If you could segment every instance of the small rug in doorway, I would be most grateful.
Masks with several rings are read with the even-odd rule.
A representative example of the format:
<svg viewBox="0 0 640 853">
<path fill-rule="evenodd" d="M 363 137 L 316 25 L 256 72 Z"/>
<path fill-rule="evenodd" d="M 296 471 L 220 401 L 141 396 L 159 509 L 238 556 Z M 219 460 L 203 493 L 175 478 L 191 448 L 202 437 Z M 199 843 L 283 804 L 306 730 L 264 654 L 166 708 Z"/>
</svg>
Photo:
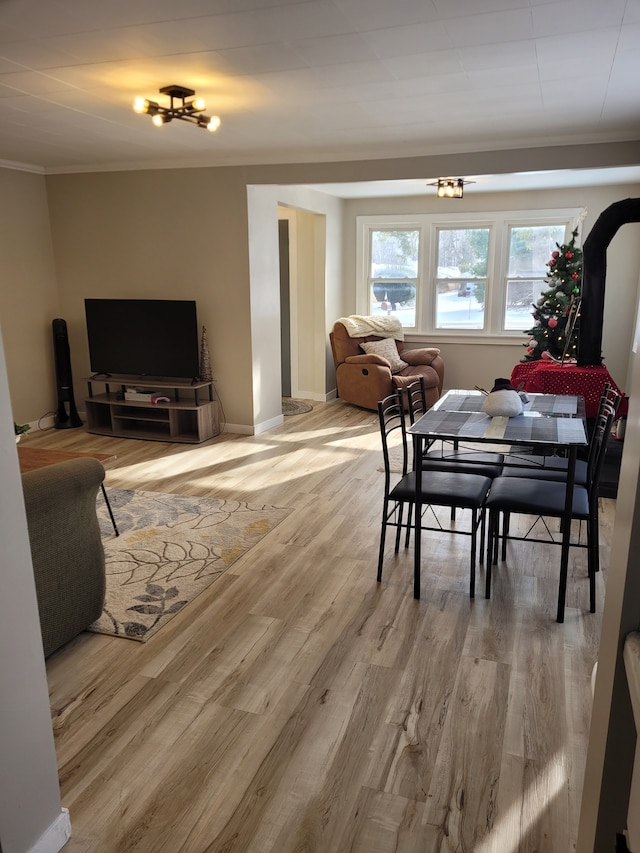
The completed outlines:
<svg viewBox="0 0 640 853">
<path fill-rule="evenodd" d="M 290 416 L 305 413 L 312 411 L 312 406 L 303 402 L 289 398 L 283 398 L 282 403 L 282 411 L 284 416 Z"/>
<path fill-rule="evenodd" d="M 198 497 L 108 488 L 108 496 L 120 534 L 116 538 L 101 493 L 97 505 L 106 558 L 106 598 L 102 615 L 88 630 L 145 642 L 290 514 L 293 509 Z"/>
</svg>

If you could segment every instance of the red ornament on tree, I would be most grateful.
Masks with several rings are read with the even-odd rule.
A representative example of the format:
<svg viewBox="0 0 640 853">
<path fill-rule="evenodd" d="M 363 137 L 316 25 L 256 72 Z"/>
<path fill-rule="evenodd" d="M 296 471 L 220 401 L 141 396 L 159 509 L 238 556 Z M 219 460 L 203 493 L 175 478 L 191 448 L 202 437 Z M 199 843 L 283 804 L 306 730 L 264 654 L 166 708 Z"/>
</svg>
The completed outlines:
<svg viewBox="0 0 640 853">
<path fill-rule="evenodd" d="M 557 317 L 553 316 L 548 320 L 548 324 L 549 328 L 554 329 L 558 325 L 558 321 Z"/>
</svg>

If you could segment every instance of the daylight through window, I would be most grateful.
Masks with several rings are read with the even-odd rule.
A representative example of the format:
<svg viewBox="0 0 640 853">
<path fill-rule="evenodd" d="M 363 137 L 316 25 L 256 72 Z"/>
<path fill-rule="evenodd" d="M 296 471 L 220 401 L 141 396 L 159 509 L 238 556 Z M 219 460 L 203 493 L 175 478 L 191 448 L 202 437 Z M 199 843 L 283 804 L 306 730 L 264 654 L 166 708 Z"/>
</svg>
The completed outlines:
<svg viewBox="0 0 640 853">
<path fill-rule="evenodd" d="M 493 212 L 489 214 L 357 216 L 357 312 L 374 316 L 393 315 L 399 318 L 407 331 L 428 335 L 515 336 L 530 328 L 535 304 L 544 289 L 549 259 L 557 244 L 562 244 L 576 226 L 580 210 L 566 210 Z"/>
</svg>

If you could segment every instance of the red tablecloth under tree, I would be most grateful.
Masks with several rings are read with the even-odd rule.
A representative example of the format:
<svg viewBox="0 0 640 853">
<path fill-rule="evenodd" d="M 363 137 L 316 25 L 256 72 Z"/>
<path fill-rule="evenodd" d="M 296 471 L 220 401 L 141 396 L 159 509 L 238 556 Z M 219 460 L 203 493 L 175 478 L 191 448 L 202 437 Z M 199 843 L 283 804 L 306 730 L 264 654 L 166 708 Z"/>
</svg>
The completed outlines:
<svg viewBox="0 0 640 853">
<path fill-rule="evenodd" d="M 545 360 L 520 363 L 514 367 L 511 376 L 511 385 L 527 392 L 556 394 L 579 395 L 584 397 L 587 418 L 596 418 L 605 383 L 609 382 L 614 390 L 623 395 L 604 365 L 586 367 L 569 364 L 563 365 Z M 628 400 L 623 396 L 618 411 L 618 417 L 627 416 Z"/>
</svg>

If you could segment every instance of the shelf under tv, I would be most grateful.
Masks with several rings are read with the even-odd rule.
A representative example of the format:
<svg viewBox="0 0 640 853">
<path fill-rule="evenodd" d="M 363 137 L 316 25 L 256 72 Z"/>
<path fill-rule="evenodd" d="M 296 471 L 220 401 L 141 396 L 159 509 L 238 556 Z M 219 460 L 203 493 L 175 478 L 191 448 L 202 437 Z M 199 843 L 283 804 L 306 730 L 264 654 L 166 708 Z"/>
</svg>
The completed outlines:
<svg viewBox="0 0 640 853">
<path fill-rule="evenodd" d="M 116 375 L 95 374 L 85 379 L 88 386 L 88 397 L 84 400 L 88 432 L 118 437 L 186 443 L 200 443 L 220 434 L 218 412 L 212 382 Z M 152 391 L 168 391 L 172 401 L 157 403 L 124 399 L 125 390 L 131 387 Z M 94 393 L 94 383 L 100 384 L 104 390 L 100 393 Z"/>
</svg>

